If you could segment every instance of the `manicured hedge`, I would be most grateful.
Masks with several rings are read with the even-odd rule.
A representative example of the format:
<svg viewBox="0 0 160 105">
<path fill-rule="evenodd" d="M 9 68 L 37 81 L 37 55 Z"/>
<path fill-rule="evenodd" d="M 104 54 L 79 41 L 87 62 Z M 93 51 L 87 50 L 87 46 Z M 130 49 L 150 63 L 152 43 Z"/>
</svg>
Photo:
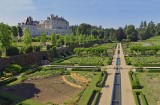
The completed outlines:
<svg viewBox="0 0 160 105">
<path fill-rule="evenodd" d="M 134 91 L 133 93 L 136 105 L 140 105 L 138 100 L 138 96 L 139 94 L 142 102 L 142 105 L 148 105 L 148 103 L 146 99 L 144 94 L 140 91 Z"/>
<path fill-rule="evenodd" d="M 103 72 L 101 75 L 101 77 L 100 77 L 98 82 L 96 86 L 99 87 L 103 87 L 105 83 L 105 81 L 107 77 L 107 72 Z"/>
<path fill-rule="evenodd" d="M 92 71 L 97 72 L 102 70 L 99 68 L 72 68 L 72 71 Z"/>
<path fill-rule="evenodd" d="M 142 64 L 143 67 L 160 67 L 160 64 Z"/>
<path fill-rule="evenodd" d="M 87 105 L 97 105 L 98 100 L 100 93 L 100 91 L 98 90 L 94 90 L 92 93 L 92 95 L 89 100 L 88 99 Z"/>
<path fill-rule="evenodd" d="M 17 80 L 17 78 L 15 77 L 11 77 L 11 78 L 1 81 L 0 82 L 0 86 L 2 86 L 12 82 Z"/>
<path fill-rule="evenodd" d="M 135 74 L 131 71 L 130 70 L 128 74 L 129 74 L 130 81 L 132 86 L 132 89 L 141 89 L 142 87 L 140 84 L 140 83 L 136 75 L 137 74 Z M 134 76 L 134 79 L 131 77 Z"/>
</svg>

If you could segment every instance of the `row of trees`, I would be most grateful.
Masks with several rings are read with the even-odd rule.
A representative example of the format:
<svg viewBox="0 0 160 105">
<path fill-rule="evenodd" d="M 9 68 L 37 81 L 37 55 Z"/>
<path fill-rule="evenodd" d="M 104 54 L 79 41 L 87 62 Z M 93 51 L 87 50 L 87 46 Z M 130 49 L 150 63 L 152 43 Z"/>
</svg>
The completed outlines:
<svg viewBox="0 0 160 105">
<path fill-rule="evenodd" d="M 150 21 L 147 25 L 147 22 L 146 21 L 142 21 L 140 24 L 140 26 L 136 28 L 134 25 L 127 25 L 123 28 L 121 27 L 117 29 L 111 28 L 107 28 L 105 29 L 101 27 L 103 26 L 96 27 L 98 26 L 92 26 L 89 24 L 83 23 L 78 26 L 79 25 L 72 26 L 73 33 L 76 35 L 79 34 L 77 35 L 81 34 L 97 36 L 101 39 L 105 40 L 103 41 L 109 41 L 107 40 L 114 41 L 120 41 L 124 40 L 131 41 L 144 40 L 149 38 L 153 36 L 157 36 L 160 35 L 160 23 L 156 24 L 152 21 Z"/>
</svg>

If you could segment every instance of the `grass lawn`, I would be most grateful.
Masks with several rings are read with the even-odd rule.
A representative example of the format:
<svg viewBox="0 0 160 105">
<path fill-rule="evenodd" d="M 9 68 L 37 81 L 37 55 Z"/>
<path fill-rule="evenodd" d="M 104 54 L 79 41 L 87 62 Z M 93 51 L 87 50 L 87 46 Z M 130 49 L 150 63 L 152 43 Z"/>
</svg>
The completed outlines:
<svg viewBox="0 0 160 105">
<path fill-rule="evenodd" d="M 92 56 L 88 56 L 84 57 L 73 57 L 69 59 L 65 60 L 59 63 L 63 63 L 61 64 L 66 63 L 71 63 L 86 66 L 84 65 L 97 66 L 107 65 L 107 63 L 109 59 L 109 57 L 104 57 L 94 56 L 90 57 Z"/>
<path fill-rule="evenodd" d="M 146 97 L 147 101 L 149 105 L 159 105 L 160 103 L 160 73 L 138 73 L 137 76 L 142 86 L 144 86 L 144 88 L 142 90 L 143 93 Z"/>
</svg>

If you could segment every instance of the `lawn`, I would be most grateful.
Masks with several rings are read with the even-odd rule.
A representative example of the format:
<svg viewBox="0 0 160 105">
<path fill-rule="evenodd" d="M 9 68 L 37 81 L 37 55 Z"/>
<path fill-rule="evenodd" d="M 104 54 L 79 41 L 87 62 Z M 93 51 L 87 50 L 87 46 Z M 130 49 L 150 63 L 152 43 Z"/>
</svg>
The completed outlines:
<svg viewBox="0 0 160 105">
<path fill-rule="evenodd" d="M 137 76 L 142 86 L 144 86 L 142 90 L 143 94 L 145 95 L 149 105 L 159 105 L 160 103 L 160 94 L 159 96 L 160 92 L 160 73 L 138 73 Z"/>
</svg>

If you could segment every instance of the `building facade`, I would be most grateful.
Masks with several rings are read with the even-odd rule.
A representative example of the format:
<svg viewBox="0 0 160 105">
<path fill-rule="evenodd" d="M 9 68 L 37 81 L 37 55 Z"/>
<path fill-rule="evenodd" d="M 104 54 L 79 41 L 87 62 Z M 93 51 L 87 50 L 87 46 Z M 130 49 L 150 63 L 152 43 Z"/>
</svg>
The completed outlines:
<svg viewBox="0 0 160 105">
<path fill-rule="evenodd" d="M 48 16 L 46 20 L 37 21 L 33 21 L 33 18 L 32 17 L 28 17 L 24 19 L 21 23 L 18 23 L 18 24 L 22 29 L 24 32 L 24 29 L 28 28 L 30 32 L 33 37 L 38 36 L 43 32 L 45 32 L 47 36 L 51 35 L 54 31 L 55 34 L 59 34 L 63 35 L 67 34 L 71 34 L 72 32 L 71 28 L 69 26 L 69 22 L 63 18 L 62 17 L 58 17 L 56 14 L 56 16 L 52 15 L 49 18 Z"/>
</svg>

